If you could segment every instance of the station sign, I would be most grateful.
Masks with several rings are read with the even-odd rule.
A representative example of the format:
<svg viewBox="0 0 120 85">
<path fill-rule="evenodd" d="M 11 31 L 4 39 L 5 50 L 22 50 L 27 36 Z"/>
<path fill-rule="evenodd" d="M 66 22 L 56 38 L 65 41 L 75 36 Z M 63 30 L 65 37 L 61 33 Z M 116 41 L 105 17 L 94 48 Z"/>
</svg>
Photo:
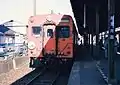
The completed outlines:
<svg viewBox="0 0 120 85">
<path fill-rule="evenodd" d="M 110 17 L 110 30 L 109 28 L 110 35 L 110 39 L 114 39 L 114 32 L 115 34 L 114 28 L 115 30 L 114 25 L 114 15 Z"/>
</svg>

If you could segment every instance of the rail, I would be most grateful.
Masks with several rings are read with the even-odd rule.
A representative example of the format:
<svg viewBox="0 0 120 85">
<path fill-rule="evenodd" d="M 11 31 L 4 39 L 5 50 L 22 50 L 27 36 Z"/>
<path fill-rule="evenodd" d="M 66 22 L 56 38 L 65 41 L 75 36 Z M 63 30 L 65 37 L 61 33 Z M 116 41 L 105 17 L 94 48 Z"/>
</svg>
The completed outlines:
<svg viewBox="0 0 120 85">
<path fill-rule="evenodd" d="M 59 72 L 53 81 L 52 81 L 50 85 L 54 85 L 54 84 L 59 76 L 60 74 Z"/>
<path fill-rule="evenodd" d="M 47 68 L 43 68 L 41 72 L 36 76 L 27 83 L 26 85 L 30 85 L 33 81 L 45 72 Z"/>
<path fill-rule="evenodd" d="M 59 73 L 58 71 L 54 77 L 47 75 L 47 72 L 49 72 L 46 68 L 44 69 L 36 76 L 32 79 L 31 78 L 31 82 L 30 80 L 26 85 L 35 85 L 33 84 L 37 85 L 36 84 L 42 85 L 42 84 L 46 85 L 50 84 L 48 85 L 54 85 L 54 84 L 59 76 L 60 75 L 60 71 Z M 48 79 L 43 77 L 48 76 L 51 78 Z"/>
</svg>

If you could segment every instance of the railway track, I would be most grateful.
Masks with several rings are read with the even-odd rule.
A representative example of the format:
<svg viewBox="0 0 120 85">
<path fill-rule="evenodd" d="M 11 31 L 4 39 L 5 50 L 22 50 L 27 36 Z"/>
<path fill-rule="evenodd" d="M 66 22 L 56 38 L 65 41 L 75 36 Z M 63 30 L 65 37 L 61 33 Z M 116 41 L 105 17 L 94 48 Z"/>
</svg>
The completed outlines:
<svg viewBox="0 0 120 85">
<path fill-rule="evenodd" d="M 31 78 L 31 82 L 30 80 L 26 85 L 54 85 L 56 81 L 60 74 L 60 72 L 54 71 L 55 72 L 51 71 L 50 71 L 46 69 L 46 70 L 43 71 L 45 72 L 41 72 L 36 76 L 32 79 Z"/>
<path fill-rule="evenodd" d="M 56 68 L 51 68 L 48 66 L 49 67 L 44 66 L 46 67 L 37 68 L 32 71 L 18 80 L 12 83 L 11 85 L 55 85 L 59 83 L 59 82 L 62 83 L 64 81 L 66 81 L 66 78 L 64 78 L 65 76 L 64 77 L 62 76 L 66 74 L 66 71 L 65 74 L 64 73 L 64 71 L 55 67 Z M 59 67 L 63 69 L 62 67 L 64 66 L 60 67 L 62 66 Z"/>
<path fill-rule="evenodd" d="M 12 83 L 11 85 L 27 85 L 29 81 L 30 83 L 31 79 L 35 78 L 38 74 L 43 74 L 47 68 L 46 67 L 44 68 L 39 68 L 35 69 L 31 72 L 24 76 L 18 80 Z"/>
</svg>

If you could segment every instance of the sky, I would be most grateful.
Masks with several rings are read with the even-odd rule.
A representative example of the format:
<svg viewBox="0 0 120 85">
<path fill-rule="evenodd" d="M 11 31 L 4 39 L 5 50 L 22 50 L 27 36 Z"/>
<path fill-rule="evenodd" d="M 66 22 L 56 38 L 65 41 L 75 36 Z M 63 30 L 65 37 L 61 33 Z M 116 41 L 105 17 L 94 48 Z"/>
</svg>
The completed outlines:
<svg viewBox="0 0 120 85">
<path fill-rule="evenodd" d="M 0 16 L 0 23 L 7 22 L 5 21 L 13 20 L 18 21 L 24 24 L 28 24 L 28 18 L 33 15 L 33 1 L 35 0 L 0 0 L 0 11 L 1 9 Z M 47 14 L 51 12 L 52 9 L 54 13 L 69 14 L 71 14 L 73 16 L 72 10 L 70 2 L 70 0 L 36 0 L 36 13 L 37 15 L 42 14 Z M 15 30 L 16 30 L 22 33 L 26 33 L 25 29 L 24 28 L 20 28 L 22 29 L 20 30 L 19 31 L 18 28 L 14 29 Z"/>
</svg>

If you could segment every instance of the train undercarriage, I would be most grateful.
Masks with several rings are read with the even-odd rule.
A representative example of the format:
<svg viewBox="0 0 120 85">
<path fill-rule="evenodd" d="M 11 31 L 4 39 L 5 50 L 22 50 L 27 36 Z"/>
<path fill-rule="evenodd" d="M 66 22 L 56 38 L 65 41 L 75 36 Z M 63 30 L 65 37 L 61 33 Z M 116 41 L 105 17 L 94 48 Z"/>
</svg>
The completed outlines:
<svg viewBox="0 0 120 85">
<path fill-rule="evenodd" d="M 44 66 L 52 68 L 62 66 L 60 65 L 68 67 L 69 64 L 70 66 L 73 62 L 73 58 L 65 58 L 57 57 L 54 55 L 47 55 L 43 57 L 31 57 L 30 59 L 30 63 L 29 67 L 32 68 L 44 67 Z"/>
</svg>

